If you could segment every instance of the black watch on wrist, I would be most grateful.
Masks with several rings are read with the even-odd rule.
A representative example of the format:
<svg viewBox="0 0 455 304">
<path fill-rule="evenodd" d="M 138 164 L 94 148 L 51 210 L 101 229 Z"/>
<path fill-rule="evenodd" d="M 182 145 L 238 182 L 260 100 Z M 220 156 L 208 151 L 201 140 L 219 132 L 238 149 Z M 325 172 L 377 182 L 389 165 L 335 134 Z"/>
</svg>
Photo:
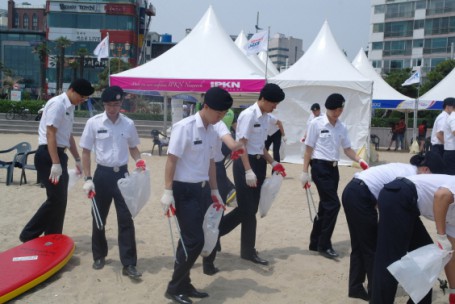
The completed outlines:
<svg viewBox="0 0 455 304">
<path fill-rule="evenodd" d="M 92 180 L 92 177 L 90 176 L 86 176 L 85 178 L 84 176 L 84 181 L 91 180 Z"/>
</svg>

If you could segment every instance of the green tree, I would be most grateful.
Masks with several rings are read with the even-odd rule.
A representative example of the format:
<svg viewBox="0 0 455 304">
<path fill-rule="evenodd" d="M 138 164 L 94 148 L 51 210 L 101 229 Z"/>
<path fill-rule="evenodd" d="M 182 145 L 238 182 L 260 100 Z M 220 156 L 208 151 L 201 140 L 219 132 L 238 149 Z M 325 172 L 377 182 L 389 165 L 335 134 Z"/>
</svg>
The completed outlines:
<svg viewBox="0 0 455 304">
<path fill-rule="evenodd" d="M 56 88 L 58 94 L 62 92 L 63 85 L 63 81 L 65 58 L 65 49 L 71 45 L 72 43 L 70 40 L 65 37 L 60 37 L 55 40 L 57 52 L 57 79 L 57 84 Z"/>
<path fill-rule="evenodd" d="M 98 74 L 98 78 L 99 80 L 98 85 L 96 88 L 97 90 L 101 90 L 109 86 L 109 76 L 112 74 L 120 73 L 121 72 L 127 70 L 131 68 L 131 66 L 128 62 L 124 62 L 124 61 L 118 58 L 111 58 L 108 62 L 110 67 L 106 67 L 102 72 Z"/>
<path fill-rule="evenodd" d="M 453 60 L 447 60 L 440 63 L 433 69 L 429 72 L 426 75 L 426 80 L 423 84 L 421 88 L 420 93 L 422 95 L 427 92 L 436 85 L 444 78 L 450 73 L 455 66 L 455 60 L 451 59 Z"/>
<path fill-rule="evenodd" d="M 44 100 L 44 95 L 47 94 L 46 89 L 46 73 L 47 69 L 46 64 L 46 59 L 50 51 L 45 40 L 42 43 L 35 45 L 32 51 L 32 53 L 37 54 L 39 58 L 40 62 L 40 78 L 41 98 L 43 98 Z"/>
<path fill-rule="evenodd" d="M 407 68 L 399 70 L 394 70 L 392 71 L 384 77 L 384 80 L 391 86 L 396 90 L 405 95 L 414 98 L 416 98 L 418 94 L 418 86 L 416 85 L 402 86 L 402 83 L 406 81 L 412 74 L 412 70 L 410 68 Z"/>
</svg>

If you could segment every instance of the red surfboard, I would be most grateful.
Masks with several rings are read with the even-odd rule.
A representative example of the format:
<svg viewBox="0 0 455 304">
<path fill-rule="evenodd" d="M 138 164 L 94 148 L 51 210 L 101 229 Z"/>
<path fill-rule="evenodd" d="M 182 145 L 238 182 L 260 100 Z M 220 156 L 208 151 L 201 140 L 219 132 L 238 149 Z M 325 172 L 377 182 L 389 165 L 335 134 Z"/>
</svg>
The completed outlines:
<svg viewBox="0 0 455 304">
<path fill-rule="evenodd" d="M 64 266 L 70 260 L 75 248 L 74 242 L 70 237 L 60 234 L 51 234 L 32 240 L 0 253 L 0 303 L 3 303 L 19 295 L 49 278 Z"/>
</svg>

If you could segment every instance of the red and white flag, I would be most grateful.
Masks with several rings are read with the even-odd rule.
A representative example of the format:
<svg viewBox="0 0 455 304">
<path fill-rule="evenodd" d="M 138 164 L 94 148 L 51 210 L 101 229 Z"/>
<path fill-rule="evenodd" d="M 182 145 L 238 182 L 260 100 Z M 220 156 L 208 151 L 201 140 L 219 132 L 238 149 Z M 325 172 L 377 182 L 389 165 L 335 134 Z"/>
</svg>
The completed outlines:
<svg viewBox="0 0 455 304">
<path fill-rule="evenodd" d="M 267 52 L 268 44 L 268 31 L 264 31 L 256 33 L 255 33 L 244 47 L 245 50 L 248 55 L 251 54 L 255 54 L 260 52 L 263 51 Z"/>
<path fill-rule="evenodd" d="M 109 56 L 109 35 L 108 35 L 98 44 L 93 53 L 97 56 L 98 61 L 100 61 L 102 57 L 103 58 L 108 58 Z"/>
</svg>

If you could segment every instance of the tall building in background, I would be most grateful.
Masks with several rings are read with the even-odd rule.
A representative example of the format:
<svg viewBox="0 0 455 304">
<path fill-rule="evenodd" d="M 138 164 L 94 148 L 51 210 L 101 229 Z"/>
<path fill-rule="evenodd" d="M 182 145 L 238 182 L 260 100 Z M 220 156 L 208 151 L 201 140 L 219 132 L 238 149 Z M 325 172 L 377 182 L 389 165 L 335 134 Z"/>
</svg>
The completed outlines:
<svg viewBox="0 0 455 304">
<path fill-rule="evenodd" d="M 277 33 L 270 37 L 269 42 L 269 57 L 275 66 L 278 70 L 282 70 L 287 68 L 295 63 L 304 54 L 303 49 L 303 40 L 291 37 L 287 37 L 283 34 Z"/>
<path fill-rule="evenodd" d="M 378 72 L 383 74 L 396 70 L 420 66 L 423 74 L 429 71 L 441 62 L 449 59 L 454 58 L 455 32 L 455 0 L 371 0 L 372 7 L 371 16 L 371 24 L 369 44 L 369 59 Z"/>
</svg>

